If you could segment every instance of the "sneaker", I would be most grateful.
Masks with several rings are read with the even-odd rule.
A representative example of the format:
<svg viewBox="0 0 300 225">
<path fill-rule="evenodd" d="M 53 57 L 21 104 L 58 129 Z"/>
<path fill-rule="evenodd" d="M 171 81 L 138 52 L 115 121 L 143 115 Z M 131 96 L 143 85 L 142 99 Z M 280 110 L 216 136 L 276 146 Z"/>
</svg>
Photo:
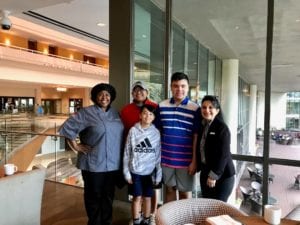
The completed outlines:
<svg viewBox="0 0 300 225">
<path fill-rule="evenodd" d="M 150 225 L 156 225 L 155 218 L 155 214 L 151 214 L 150 217 Z"/>
<path fill-rule="evenodd" d="M 134 225 L 133 219 L 130 219 L 129 224 L 130 225 Z M 141 216 L 138 221 L 139 224 L 141 224 L 142 220 L 143 220 Z"/>
<path fill-rule="evenodd" d="M 140 215 L 139 222 L 141 223 L 143 219 L 143 213 L 141 210 Z M 129 224 L 130 225 L 134 225 L 133 220 L 134 219 L 130 219 Z"/>
</svg>

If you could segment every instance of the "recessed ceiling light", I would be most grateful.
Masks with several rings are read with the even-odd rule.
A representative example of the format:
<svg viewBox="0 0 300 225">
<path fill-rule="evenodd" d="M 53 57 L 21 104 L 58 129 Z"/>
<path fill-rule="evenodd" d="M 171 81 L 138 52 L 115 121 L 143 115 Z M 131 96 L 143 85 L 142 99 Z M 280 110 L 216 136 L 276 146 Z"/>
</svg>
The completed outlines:
<svg viewBox="0 0 300 225">
<path fill-rule="evenodd" d="M 281 68 L 290 67 L 294 65 L 292 64 L 287 64 L 289 63 L 285 64 L 274 64 L 273 63 L 272 68 Z"/>
<path fill-rule="evenodd" d="M 300 19 L 296 19 L 296 22 L 300 22 Z"/>
<path fill-rule="evenodd" d="M 58 87 L 55 89 L 59 92 L 66 92 L 67 90 L 67 88 L 63 87 Z"/>
<path fill-rule="evenodd" d="M 143 38 L 147 38 L 147 35 L 143 34 L 142 36 Z"/>
<path fill-rule="evenodd" d="M 97 26 L 103 27 L 107 25 L 106 24 L 101 22 L 100 22 L 96 24 L 98 25 Z"/>
<path fill-rule="evenodd" d="M 239 26 L 235 26 L 235 29 L 238 30 L 239 28 Z"/>
</svg>

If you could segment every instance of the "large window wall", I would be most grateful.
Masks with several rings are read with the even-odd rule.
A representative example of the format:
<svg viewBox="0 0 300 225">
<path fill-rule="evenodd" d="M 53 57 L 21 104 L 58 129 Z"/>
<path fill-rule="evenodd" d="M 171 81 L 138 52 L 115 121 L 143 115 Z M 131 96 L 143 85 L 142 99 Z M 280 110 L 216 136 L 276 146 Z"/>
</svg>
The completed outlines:
<svg viewBox="0 0 300 225">
<path fill-rule="evenodd" d="M 299 28 L 299 16 L 300 2 L 295 2 L 292 4 L 285 4 L 280 1 L 274 1 L 274 16 L 272 54 L 272 59 L 270 67 L 272 68 L 270 86 L 270 90 L 265 90 L 271 93 L 270 99 L 271 105 L 270 109 L 271 118 L 269 139 L 264 141 L 269 141 L 269 151 L 263 151 L 269 157 L 268 166 L 268 173 L 264 173 L 264 177 L 271 174 L 275 176 L 274 183 L 269 184 L 267 189 L 272 196 L 277 199 L 281 207 L 285 204 L 287 208 L 283 207 L 284 215 L 300 204 L 300 196 L 295 185 L 295 180 L 300 173 L 300 150 L 299 140 L 300 134 L 300 130 L 294 129 L 295 123 L 287 123 L 293 121 L 289 119 L 292 108 L 297 109 L 297 103 L 299 106 L 299 85 L 294 85 L 297 80 L 299 68 L 299 57 L 294 57 L 299 50 L 299 45 L 297 40 L 298 36 L 294 31 Z M 282 193 L 286 194 L 282 200 Z M 269 102 L 266 96 L 265 101 Z M 269 133 L 265 131 L 265 136 Z"/>
<path fill-rule="evenodd" d="M 166 98 L 164 88 L 169 76 L 174 72 L 179 71 L 187 73 L 190 78 L 190 97 L 196 102 L 200 102 L 202 97 L 207 94 L 212 94 L 218 96 L 224 109 L 237 97 L 237 107 L 231 110 L 227 110 L 225 117 L 232 133 L 232 150 L 236 166 L 236 190 L 233 194 L 230 202 L 237 205 L 249 213 L 261 214 L 262 205 L 267 203 L 278 204 L 282 207 L 284 217 L 300 200 L 293 194 L 294 177 L 300 174 L 299 165 L 300 155 L 294 150 L 299 147 L 295 141 L 288 145 L 275 140 L 278 130 L 289 128 L 300 128 L 294 118 L 290 119 L 285 115 L 289 115 L 296 110 L 299 103 L 292 102 L 296 97 L 285 93 L 295 91 L 286 89 L 278 92 L 280 80 L 276 76 L 284 74 L 284 69 L 291 67 L 285 63 L 290 56 L 287 49 L 282 47 L 287 42 L 282 37 L 283 33 L 270 32 L 270 27 L 279 30 L 278 26 L 288 13 L 283 4 L 276 1 L 273 9 L 272 1 L 255 1 L 231 2 L 207 1 L 189 2 L 178 0 L 164 1 L 154 1 L 135 1 L 135 23 L 141 22 L 137 9 L 142 10 L 148 20 L 160 25 L 159 29 L 152 28 L 149 22 L 148 31 L 157 38 L 148 41 L 148 53 L 142 54 L 135 44 L 135 66 L 141 55 L 148 59 L 148 64 L 154 64 L 157 71 L 148 66 L 148 73 L 154 74 L 159 71 L 159 82 L 155 79 L 148 79 L 151 85 L 161 85 L 159 96 L 155 100 Z M 241 186 L 248 190 L 253 189 L 253 182 L 259 183 L 259 195 L 252 196 L 248 199 L 244 199 Z M 162 60 L 159 65 L 154 63 L 149 55 L 152 47 L 156 49 L 158 59 Z M 292 30 L 287 29 L 284 35 L 294 41 Z M 281 169 L 288 172 L 289 176 L 284 177 L 279 174 Z M 137 28 L 135 24 L 135 41 L 139 41 Z M 274 9 L 275 11 L 274 26 L 270 19 Z M 135 79 L 144 79 L 139 74 L 135 72 Z M 233 64 L 231 60 L 235 60 L 238 64 Z M 274 43 L 272 46 L 272 38 L 274 34 Z M 156 19 L 151 17 L 158 14 Z M 170 25 L 170 32 L 166 29 Z M 235 75 L 232 71 L 238 71 Z M 272 50 L 274 56 L 272 61 Z"/>
<path fill-rule="evenodd" d="M 249 131 L 251 126 L 256 126 L 250 112 L 250 102 L 255 105 L 256 101 L 256 92 L 251 92 L 248 76 L 250 72 L 262 77 L 260 80 L 262 87 L 264 82 L 264 67 L 265 51 L 257 52 L 251 50 L 255 46 L 251 46 L 249 39 L 253 43 L 260 38 L 260 48 L 266 49 L 266 37 L 256 37 L 250 30 L 253 23 L 258 23 L 254 19 L 253 14 L 266 19 L 267 6 L 266 2 L 251 6 L 251 12 L 246 11 L 248 4 L 238 6 L 228 2 L 224 2 L 216 4 L 216 1 L 208 2 L 201 1 L 191 4 L 187 4 L 179 0 L 173 0 L 171 10 L 172 18 L 177 22 L 172 24 L 173 28 L 173 37 L 183 30 L 185 47 L 185 59 L 182 70 L 192 77 L 194 71 L 190 61 L 192 53 L 188 54 L 190 49 L 186 47 L 191 45 L 191 36 L 197 42 L 197 46 L 193 47 L 193 51 L 198 50 L 198 59 L 196 63 L 198 80 L 196 84 L 199 92 L 197 101 L 200 101 L 204 95 L 209 94 L 218 96 L 225 111 L 225 118 L 229 126 L 232 133 L 232 151 L 237 159 L 243 158 L 248 155 L 255 156 L 246 160 L 236 160 L 236 191 L 232 195 L 230 202 L 240 207 L 243 201 L 239 186 L 245 185 L 247 189 L 251 189 L 252 178 L 245 176 L 249 173 L 246 168 L 254 166 L 262 158 L 256 157 L 256 147 L 255 133 L 252 140 Z M 238 99 L 234 109 L 225 109 L 230 105 L 234 98 Z M 178 48 L 171 50 L 173 58 L 171 68 L 175 67 L 174 63 L 179 61 L 174 59 L 174 53 Z M 247 69 L 260 61 L 259 68 L 251 71 Z M 267 26 L 266 21 L 260 28 L 260 32 L 266 32 Z M 243 211 L 252 212 L 251 204 L 246 207 L 242 207 Z M 240 47 L 233 52 L 227 49 L 236 45 Z M 229 60 L 238 60 L 238 68 Z M 255 61 L 250 60 L 250 56 L 256 54 Z M 191 81 L 191 90 L 195 84 Z M 225 60 L 225 65 L 223 64 L 221 59 Z M 177 43 L 180 47 L 183 43 Z M 240 7 L 245 8 L 240 11 Z M 196 174 L 197 179 L 200 174 Z M 173 49 L 174 47 L 174 37 L 173 40 Z M 235 69 L 238 73 L 234 74 Z M 250 145 L 249 142 L 255 142 Z"/>
</svg>

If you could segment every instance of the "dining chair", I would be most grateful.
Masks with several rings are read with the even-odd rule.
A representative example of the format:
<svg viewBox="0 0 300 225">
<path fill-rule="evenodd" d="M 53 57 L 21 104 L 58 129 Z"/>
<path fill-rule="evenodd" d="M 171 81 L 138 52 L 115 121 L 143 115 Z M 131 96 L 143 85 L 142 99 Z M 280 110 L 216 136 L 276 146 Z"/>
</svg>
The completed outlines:
<svg viewBox="0 0 300 225">
<path fill-rule="evenodd" d="M 262 164 L 258 163 L 255 163 L 254 166 L 257 171 L 257 172 L 261 172 L 263 169 L 263 168 Z"/>
<path fill-rule="evenodd" d="M 242 194 L 243 198 L 244 201 L 248 201 L 251 196 L 253 193 L 253 191 L 249 188 L 247 188 L 243 186 L 239 186 L 240 190 Z"/>
<path fill-rule="evenodd" d="M 250 179 L 252 179 L 255 172 L 251 167 L 247 166 L 248 174 L 249 172 Z"/>
<path fill-rule="evenodd" d="M 251 186 L 254 192 L 261 192 L 262 184 L 256 181 L 252 181 L 251 184 Z"/>
<path fill-rule="evenodd" d="M 204 223 L 207 217 L 217 216 L 226 214 L 230 216 L 245 216 L 246 214 L 233 206 L 225 202 L 219 200 L 204 198 L 191 198 L 193 199 L 188 199 L 173 201 L 165 204 L 158 208 L 156 216 L 156 225 L 181 225 L 190 223 L 195 224 L 200 224 Z"/>
</svg>

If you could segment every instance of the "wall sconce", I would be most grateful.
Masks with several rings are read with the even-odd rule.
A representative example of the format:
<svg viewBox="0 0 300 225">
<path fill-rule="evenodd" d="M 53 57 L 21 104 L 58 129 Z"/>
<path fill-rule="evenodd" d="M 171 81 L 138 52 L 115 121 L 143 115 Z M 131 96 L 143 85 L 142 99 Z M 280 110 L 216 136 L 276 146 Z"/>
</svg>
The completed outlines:
<svg viewBox="0 0 300 225">
<path fill-rule="evenodd" d="M 243 93 L 248 93 L 249 91 L 249 86 L 245 85 L 244 86 L 242 90 Z"/>
<path fill-rule="evenodd" d="M 58 87 L 55 89 L 59 92 L 66 92 L 67 90 L 67 88 L 62 87 Z"/>
<path fill-rule="evenodd" d="M 245 88 L 241 91 L 244 93 L 248 93 L 248 89 L 246 88 Z"/>
<path fill-rule="evenodd" d="M 6 38 L 8 39 L 5 39 L 5 44 L 6 46 L 10 46 L 11 44 L 10 39 Z"/>
</svg>

